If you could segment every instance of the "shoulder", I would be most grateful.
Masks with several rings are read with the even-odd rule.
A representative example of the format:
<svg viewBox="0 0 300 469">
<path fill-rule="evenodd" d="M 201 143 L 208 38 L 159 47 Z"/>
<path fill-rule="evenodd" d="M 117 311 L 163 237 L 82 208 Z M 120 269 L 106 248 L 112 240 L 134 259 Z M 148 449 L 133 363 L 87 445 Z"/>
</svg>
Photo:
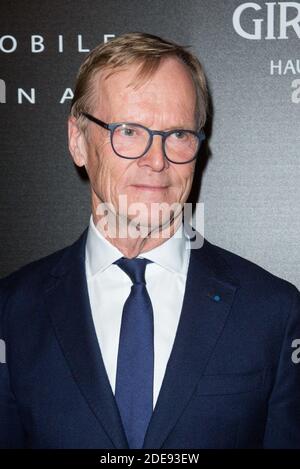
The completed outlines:
<svg viewBox="0 0 300 469">
<path fill-rule="evenodd" d="M 50 275 L 54 274 L 58 266 L 65 269 L 72 265 L 78 256 L 83 255 L 87 230 L 85 230 L 77 240 L 73 243 L 46 256 L 25 265 L 0 280 L 0 308 L 2 309 L 4 305 L 10 297 L 16 297 L 18 302 L 25 301 L 24 306 L 29 302 L 33 302 L 34 298 L 38 297 L 45 284 L 48 280 Z"/>
<path fill-rule="evenodd" d="M 215 266 L 220 266 L 229 273 L 230 278 L 234 278 L 233 283 L 237 283 L 240 295 L 244 293 L 247 297 L 257 301 L 261 299 L 267 300 L 270 302 L 274 301 L 281 302 L 286 305 L 288 301 L 291 305 L 295 300 L 299 299 L 300 293 L 296 286 L 291 282 L 275 275 L 261 266 L 237 254 L 205 240 L 205 248 L 209 257 L 215 259 Z"/>
<path fill-rule="evenodd" d="M 51 271 L 52 269 L 63 255 L 65 251 L 69 249 L 69 245 L 68 247 L 63 248 L 37 260 L 31 262 L 21 267 L 17 270 L 11 273 L 5 277 L 0 279 L 0 301 L 2 305 L 7 299 L 10 296 L 16 292 L 21 291 L 25 294 L 32 295 L 40 290 L 44 280 Z"/>
</svg>

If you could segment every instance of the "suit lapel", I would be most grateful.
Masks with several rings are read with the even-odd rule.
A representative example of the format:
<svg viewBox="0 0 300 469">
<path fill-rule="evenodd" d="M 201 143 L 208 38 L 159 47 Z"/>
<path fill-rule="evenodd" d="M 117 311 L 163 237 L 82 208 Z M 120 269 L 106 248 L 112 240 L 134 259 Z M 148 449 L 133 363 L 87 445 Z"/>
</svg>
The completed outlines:
<svg viewBox="0 0 300 469">
<path fill-rule="evenodd" d="M 122 425 L 119 413 L 105 368 L 96 335 L 92 318 L 85 274 L 85 247 L 87 232 L 86 229 L 79 240 L 67 249 L 58 265 L 53 269 L 50 281 L 45 290 L 45 303 L 53 324 L 57 337 L 75 380 L 88 404 L 116 448 L 129 448 Z"/>
<path fill-rule="evenodd" d="M 145 437 L 144 448 L 161 448 L 166 439 L 190 400 L 201 376 L 222 332 L 229 314 L 238 282 L 231 279 L 228 273 L 227 268 L 213 246 L 206 239 L 202 248 L 191 250 L 191 255 L 182 310 L 172 351 L 167 366 L 163 382 L 153 414 Z"/>
</svg>

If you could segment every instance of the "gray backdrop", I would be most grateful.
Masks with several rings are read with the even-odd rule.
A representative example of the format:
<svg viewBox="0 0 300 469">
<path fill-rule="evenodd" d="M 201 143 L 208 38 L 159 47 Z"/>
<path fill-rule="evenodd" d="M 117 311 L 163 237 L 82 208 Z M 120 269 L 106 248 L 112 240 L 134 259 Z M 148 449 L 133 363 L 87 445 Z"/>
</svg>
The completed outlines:
<svg viewBox="0 0 300 469">
<path fill-rule="evenodd" d="M 70 99 L 60 102 L 66 90 L 69 97 L 78 67 L 89 49 L 106 40 L 105 35 L 117 35 L 131 31 L 145 31 L 165 37 L 193 47 L 205 67 L 213 103 L 213 113 L 209 129 L 209 157 L 204 169 L 199 200 L 205 202 L 205 235 L 208 240 L 251 260 L 300 287 L 299 255 L 300 208 L 299 159 L 300 75 L 300 2 L 253 2 L 249 5 L 237 0 L 218 1 L 204 0 L 161 0 L 15 1 L 2 0 L 0 8 L 0 67 L 1 157 L 0 161 L 1 213 L 1 253 L 0 276 L 7 274 L 32 260 L 37 259 L 73 242 L 87 225 L 91 213 L 88 182 L 81 178 L 68 154 L 66 125 Z M 35 91 L 35 104 L 25 98 L 20 102 L 20 88 L 29 95 Z"/>
</svg>

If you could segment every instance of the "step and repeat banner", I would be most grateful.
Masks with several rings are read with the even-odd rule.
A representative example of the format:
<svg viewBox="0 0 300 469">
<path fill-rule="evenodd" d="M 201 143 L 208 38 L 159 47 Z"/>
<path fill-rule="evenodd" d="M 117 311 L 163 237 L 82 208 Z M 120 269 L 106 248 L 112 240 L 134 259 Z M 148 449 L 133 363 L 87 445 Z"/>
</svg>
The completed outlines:
<svg viewBox="0 0 300 469">
<path fill-rule="evenodd" d="M 0 70 L 1 156 L 0 160 L 1 226 L 1 251 L 0 276 L 4 276 L 23 265 L 48 254 L 73 242 L 87 225 L 90 215 L 90 195 L 88 182 L 72 163 L 67 146 L 67 120 L 77 70 L 87 53 L 97 45 L 125 32 L 143 31 L 191 46 L 203 64 L 208 80 L 212 110 L 207 130 L 209 155 L 202 174 L 199 201 L 204 203 L 204 233 L 208 240 L 255 262 L 300 287 L 300 172 L 299 165 L 300 117 L 300 2 L 245 2 L 238 0 L 90 0 L 14 1 L 2 0 L 0 7 Z"/>
</svg>

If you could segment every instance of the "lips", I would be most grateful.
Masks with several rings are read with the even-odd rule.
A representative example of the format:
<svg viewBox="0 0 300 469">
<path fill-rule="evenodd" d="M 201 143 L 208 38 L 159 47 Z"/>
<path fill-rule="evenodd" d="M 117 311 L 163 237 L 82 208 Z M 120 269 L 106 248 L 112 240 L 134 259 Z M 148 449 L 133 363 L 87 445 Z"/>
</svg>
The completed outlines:
<svg viewBox="0 0 300 469">
<path fill-rule="evenodd" d="M 131 186 L 139 190 L 151 190 L 156 191 L 163 190 L 167 189 L 168 186 L 156 185 L 140 184 L 136 184 Z"/>
</svg>

